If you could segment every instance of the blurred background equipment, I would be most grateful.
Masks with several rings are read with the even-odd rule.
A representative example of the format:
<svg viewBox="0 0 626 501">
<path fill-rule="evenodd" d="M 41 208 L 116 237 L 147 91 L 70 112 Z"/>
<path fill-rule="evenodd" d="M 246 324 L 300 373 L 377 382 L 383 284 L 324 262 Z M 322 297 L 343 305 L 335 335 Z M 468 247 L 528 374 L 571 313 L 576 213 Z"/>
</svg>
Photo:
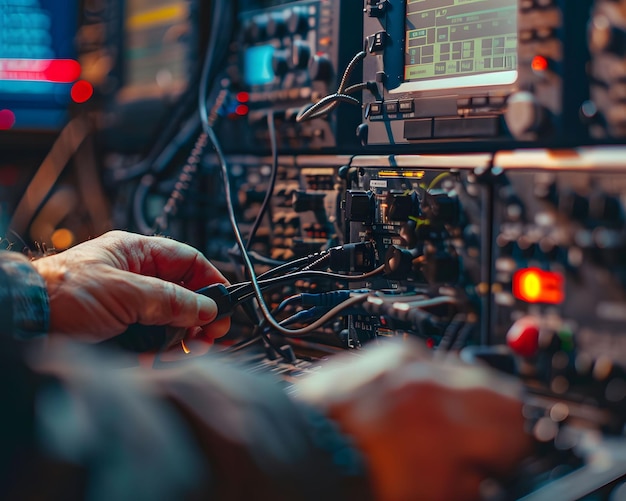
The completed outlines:
<svg viewBox="0 0 626 501">
<path fill-rule="evenodd" d="M 626 161 L 625 136 L 626 0 L 381 0 L 211 1 L 86 0 L 82 3 L 0 0 L 0 209 L 0 225 L 5 245 L 61 250 L 113 227 L 169 236 L 195 245 L 229 277 L 228 304 L 233 310 L 231 334 L 213 351 L 252 362 L 254 370 L 275 372 L 288 381 L 334 352 L 358 349 L 387 337 L 416 337 L 439 358 L 455 352 L 470 362 L 481 360 L 525 382 L 525 412 L 541 450 L 508 485 L 496 488 L 489 499 L 619 499 L 624 487 L 626 271 Z"/>
<path fill-rule="evenodd" d="M 81 76 L 81 66 L 77 58 L 75 39 L 80 17 L 77 2 L 69 0 L 62 2 L 50 0 L 23 1 L 19 0 L 6 0 L 0 3 L 0 130 L 56 130 L 67 121 L 69 104 L 73 100 L 80 102 L 85 99 L 88 90 L 83 83 L 77 83 Z"/>
</svg>

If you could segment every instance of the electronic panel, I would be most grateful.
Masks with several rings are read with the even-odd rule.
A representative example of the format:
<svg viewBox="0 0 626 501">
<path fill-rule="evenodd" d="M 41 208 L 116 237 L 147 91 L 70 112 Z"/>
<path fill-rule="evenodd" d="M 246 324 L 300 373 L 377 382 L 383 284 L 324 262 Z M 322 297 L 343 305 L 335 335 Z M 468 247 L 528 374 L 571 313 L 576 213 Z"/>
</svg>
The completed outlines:
<svg viewBox="0 0 626 501">
<path fill-rule="evenodd" d="M 270 146 L 267 125 L 267 114 L 272 114 L 277 127 L 279 148 L 283 151 L 303 152 L 325 150 L 349 150 L 356 146 L 355 129 L 359 122 L 359 106 L 343 105 L 324 116 L 296 123 L 296 117 L 303 108 L 337 91 L 344 71 L 361 46 L 361 26 L 353 21 L 357 12 L 349 2 L 310 0 L 302 0 L 271 7 L 258 6 L 239 15 L 239 30 L 232 48 L 226 74 L 231 81 L 232 104 L 224 113 L 228 117 L 220 126 L 224 147 L 232 151 L 268 151 Z"/>
<path fill-rule="evenodd" d="M 626 75 L 626 1 L 595 0 L 593 10 L 588 29 L 589 47 L 591 54 L 591 61 L 589 67 L 589 72 L 591 79 L 591 99 L 586 110 L 586 114 L 591 120 L 590 130 L 594 137 L 605 140 L 613 138 L 618 138 L 623 141 L 626 136 L 626 108 L 624 102 L 625 93 L 624 82 Z"/>
<path fill-rule="evenodd" d="M 0 130 L 54 130 L 63 126 L 68 117 L 68 107 L 72 100 L 72 86 L 81 77 L 81 67 L 78 61 L 74 41 L 78 25 L 77 4 L 74 0 L 57 1 L 51 0 L 4 0 L 0 6 Z"/>
<path fill-rule="evenodd" d="M 614 452 L 624 445 L 622 437 L 626 410 L 626 338 L 624 331 L 626 304 L 626 240 L 625 226 L 626 176 L 625 150 L 620 146 L 557 151 L 533 150 L 497 154 L 492 179 L 494 194 L 494 262 L 492 335 L 494 344 L 507 344 L 517 358 L 519 375 L 527 384 L 529 404 L 535 403 L 547 410 L 544 424 L 553 427 L 544 442 L 571 440 L 542 458 L 544 474 L 535 476 L 532 499 L 548 499 L 551 493 L 559 499 L 596 499 L 588 496 L 604 493 L 607 499 L 618 499 L 608 495 L 626 474 L 624 463 Z M 607 467 L 604 476 L 593 473 L 593 457 L 605 453 Z M 597 441 L 591 446 L 586 430 L 594 430 Z M 554 409 L 566 409 L 565 415 L 557 418 Z M 607 433 L 602 439 L 599 430 Z"/>
<path fill-rule="evenodd" d="M 589 59 L 585 34 L 590 16 L 591 0 L 573 3 L 560 0 L 541 2 L 518 0 L 406 0 L 398 3 L 385 0 L 365 0 L 364 17 L 364 36 L 368 56 L 364 62 L 363 81 L 376 82 L 377 92 L 364 92 L 363 121 L 360 131 L 362 143 L 372 145 L 393 145 L 412 144 L 433 149 L 455 143 L 458 150 L 480 148 L 491 151 L 518 143 L 573 145 L 589 141 L 589 79 L 586 72 Z"/>
<path fill-rule="evenodd" d="M 380 336 L 391 336 L 409 333 L 427 339 L 432 347 L 446 337 L 446 343 L 459 334 L 459 344 L 480 342 L 485 326 L 480 324 L 479 318 L 485 307 L 488 276 L 485 272 L 488 258 L 485 228 L 487 200 L 475 172 L 487 170 L 491 156 L 480 154 L 460 158 L 452 156 L 357 156 L 350 164 L 349 184 L 344 203 L 346 226 L 350 242 L 372 241 L 377 253 L 377 264 L 386 263 L 388 269 L 384 277 L 372 280 L 367 287 L 398 298 L 399 306 L 375 311 L 373 315 L 356 315 L 350 318 L 349 329 L 353 332 L 355 344 L 363 343 Z M 416 305 L 425 298 L 443 302 L 438 306 L 441 319 L 417 325 L 402 320 L 407 314 L 400 301 L 407 300 L 406 295 L 415 294 Z M 448 304 L 440 298 L 448 298 Z M 451 321 L 456 314 L 456 323 Z"/>
<path fill-rule="evenodd" d="M 509 325 L 521 319 L 535 319 L 536 328 L 545 330 L 566 338 L 591 359 L 608 355 L 622 367 L 626 367 L 626 337 L 622 336 L 624 318 L 622 314 L 626 309 L 626 244 L 624 229 L 625 218 L 626 174 L 623 147 L 554 152 L 536 150 L 497 154 L 496 159 L 496 187 L 494 231 L 495 301 L 495 341 L 504 341 Z"/>
</svg>

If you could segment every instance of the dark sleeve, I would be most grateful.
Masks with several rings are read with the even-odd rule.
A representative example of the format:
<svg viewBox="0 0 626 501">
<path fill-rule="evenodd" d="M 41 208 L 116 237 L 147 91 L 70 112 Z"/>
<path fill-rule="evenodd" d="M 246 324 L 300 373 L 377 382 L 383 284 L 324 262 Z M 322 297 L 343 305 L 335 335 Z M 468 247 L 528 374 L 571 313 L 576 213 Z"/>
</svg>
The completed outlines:
<svg viewBox="0 0 626 501">
<path fill-rule="evenodd" d="M 0 251 L 0 315 L 3 333 L 12 335 L 18 339 L 26 340 L 45 335 L 48 331 L 49 321 L 49 305 L 45 282 L 26 257 L 16 252 Z"/>
<path fill-rule="evenodd" d="M 35 489 L 34 495 L 51 492 L 69 500 L 68 489 L 80 498 L 91 492 L 98 492 L 101 499 L 158 500 L 183 499 L 303 501 L 372 499 L 360 456 L 332 422 L 316 410 L 292 401 L 277 381 L 208 358 L 183 368 L 159 371 L 135 371 L 107 368 L 108 362 L 100 351 L 76 346 L 66 347 L 54 354 L 49 351 L 40 362 L 30 363 L 36 374 L 46 379 L 36 391 L 35 426 L 39 455 L 48 459 L 36 474 L 30 466 L 26 476 L 30 481 L 15 484 Z M 61 485 L 32 481 L 38 479 L 63 478 Z M 22 487 L 18 487 L 15 500 L 25 493 Z"/>
<path fill-rule="evenodd" d="M 359 500 L 366 501 L 372 498 L 362 458 L 347 438 L 341 434 L 337 425 L 317 410 L 291 398 L 284 392 L 280 383 L 271 376 L 251 372 L 215 361 L 208 360 L 189 369 L 180 377 L 172 378 L 163 374 L 157 374 L 157 383 L 163 395 L 172 402 L 185 418 L 210 465 L 213 473 L 208 487 L 211 499 L 230 500 L 270 499 L 277 501 Z"/>
</svg>

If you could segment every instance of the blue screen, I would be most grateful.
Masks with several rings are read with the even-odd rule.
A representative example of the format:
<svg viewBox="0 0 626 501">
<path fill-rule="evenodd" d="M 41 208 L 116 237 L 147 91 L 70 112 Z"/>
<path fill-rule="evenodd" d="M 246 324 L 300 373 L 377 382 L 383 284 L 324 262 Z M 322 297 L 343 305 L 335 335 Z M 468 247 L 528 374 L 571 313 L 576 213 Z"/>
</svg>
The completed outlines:
<svg viewBox="0 0 626 501">
<path fill-rule="evenodd" d="M 67 108 L 71 99 L 70 94 L 73 83 L 80 75 L 80 67 L 76 60 L 75 39 L 78 15 L 76 0 L 0 0 L 0 111 L 4 117 L 4 122 L 0 124 L 2 129 L 55 129 L 63 125 L 67 117 Z M 13 116 L 13 124 L 7 128 L 6 116 Z"/>
<path fill-rule="evenodd" d="M 251 86 L 267 84 L 273 82 L 275 75 L 272 66 L 272 58 L 275 48 L 270 45 L 264 45 L 248 48 L 244 54 L 244 80 L 246 84 Z"/>
</svg>

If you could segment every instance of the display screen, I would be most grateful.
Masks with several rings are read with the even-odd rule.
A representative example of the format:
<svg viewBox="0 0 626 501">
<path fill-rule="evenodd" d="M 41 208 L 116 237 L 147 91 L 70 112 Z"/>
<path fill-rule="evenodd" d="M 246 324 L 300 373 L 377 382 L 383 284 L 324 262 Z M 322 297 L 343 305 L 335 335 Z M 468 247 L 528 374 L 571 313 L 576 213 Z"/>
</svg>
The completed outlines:
<svg viewBox="0 0 626 501">
<path fill-rule="evenodd" d="M 406 21 L 405 82 L 412 82 L 414 90 L 444 89 L 462 86 L 505 84 L 514 82 L 517 77 L 517 0 L 407 0 Z"/>
<path fill-rule="evenodd" d="M 124 86 L 118 94 L 117 99 L 122 102 L 143 99 L 159 99 L 165 96 L 177 95 L 187 87 L 191 70 L 190 67 L 194 45 L 190 15 L 190 0 L 126 0 L 125 5 L 124 34 Z"/>
<path fill-rule="evenodd" d="M 67 108 L 71 100 L 72 87 L 81 74 L 81 67 L 76 59 L 75 38 L 77 27 L 77 2 L 73 0 L 0 0 L 0 130 L 43 129 L 55 129 L 63 125 L 67 118 Z"/>
<path fill-rule="evenodd" d="M 272 65 L 272 59 L 275 48 L 271 45 L 261 45 L 246 49 L 244 55 L 244 81 L 248 86 L 263 85 L 273 82 L 275 76 Z"/>
</svg>

